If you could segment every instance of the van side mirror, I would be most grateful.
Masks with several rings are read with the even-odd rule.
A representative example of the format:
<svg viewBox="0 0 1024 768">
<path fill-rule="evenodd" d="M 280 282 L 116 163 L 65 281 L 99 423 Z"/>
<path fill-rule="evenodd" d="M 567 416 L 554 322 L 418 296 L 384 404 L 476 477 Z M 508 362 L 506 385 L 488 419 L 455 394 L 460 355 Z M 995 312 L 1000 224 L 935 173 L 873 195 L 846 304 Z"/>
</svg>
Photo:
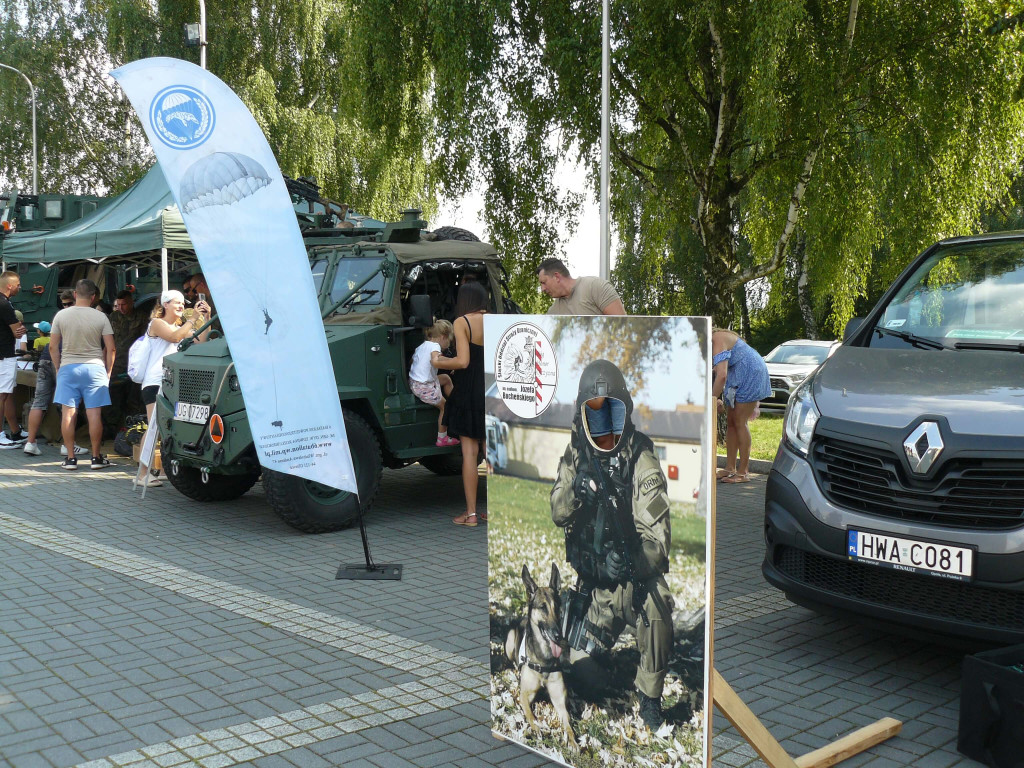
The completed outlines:
<svg viewBox="0 0 1024 768">
<path fill-rule="evenodd" d="M 851 318 L 847 323 L 844 329 L 843 338 L 844 343 L 848 341 L 857 331 L 865 318 Z"/>
<path fill-rule="evenodd" d="M 409 297 L 409 315 L 408 322 L 410 326 L 421 328 L 427 328 L 433 325 L 433 317 L 430 300 L 430 296 L 426 294 L 415 294 Z"/>
</svg>

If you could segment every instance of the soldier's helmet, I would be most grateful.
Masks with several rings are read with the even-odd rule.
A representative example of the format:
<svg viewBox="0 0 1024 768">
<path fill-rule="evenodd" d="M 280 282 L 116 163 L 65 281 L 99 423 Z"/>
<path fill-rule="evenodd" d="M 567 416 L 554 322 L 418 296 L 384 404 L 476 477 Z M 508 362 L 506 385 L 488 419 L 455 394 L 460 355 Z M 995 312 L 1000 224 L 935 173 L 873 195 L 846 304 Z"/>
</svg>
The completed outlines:
<svg viewBox="0 0 1024 768">
<path fill-rule="evenodd" d="M 607 360 L 599 359 L 588 364 L 581 375 L 575 407 L 574 428 L 579 427 L 582 433 L 583 405 L 594 398 L 608 398 L 620 400 L 625 405 L 625 423 L 622 430 L 623 434 L 631 432 L 633 404 L 632 398 L 623 375 L 616 365 Z"/>
<path fill-rule="evenodd" d="M 633 408 L 631 395 L 621 372 L 616 365 L 607 360 L 599 359 L 588 364 L 581 375 L 576 403 L 577 412 L 587 400 L 599 397 L 609 397 L 618 399 L 626 405 L 627 420 L 630 418 Z"/>
</svg>

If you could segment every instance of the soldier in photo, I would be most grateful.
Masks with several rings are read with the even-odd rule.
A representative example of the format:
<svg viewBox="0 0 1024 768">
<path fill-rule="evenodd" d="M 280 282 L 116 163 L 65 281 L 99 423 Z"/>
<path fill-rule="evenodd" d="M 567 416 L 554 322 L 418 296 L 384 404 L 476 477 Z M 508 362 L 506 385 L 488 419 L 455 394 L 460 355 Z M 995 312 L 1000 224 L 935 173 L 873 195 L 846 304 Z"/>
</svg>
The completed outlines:
<svg viewBox="0 0 1024 768">
<path fill-rule="evenodd" d="M 610 650 L 627 624 L 634 627 L 640 660 L 635 679 L 641 717 L 652 732 L 662 725 L 661 699 L 673 638 L 673 599 L 665 579 L 669 567 L 670 511 L 666 479 L 650 438 L 634 429 L 632 422 L 633 402 L 621 371 L 608 360 L 596 360 L 584 368 L 579 385 L 570 443 L 562 456 L 551 495 L 551 512 L 554 523 L 565 530 L 566 557 L 579 578 L 564 602 L 563 633 L 569 644 L 572 679 L 582 690 L 599 688 L 601 649 Z"/>
</svg>

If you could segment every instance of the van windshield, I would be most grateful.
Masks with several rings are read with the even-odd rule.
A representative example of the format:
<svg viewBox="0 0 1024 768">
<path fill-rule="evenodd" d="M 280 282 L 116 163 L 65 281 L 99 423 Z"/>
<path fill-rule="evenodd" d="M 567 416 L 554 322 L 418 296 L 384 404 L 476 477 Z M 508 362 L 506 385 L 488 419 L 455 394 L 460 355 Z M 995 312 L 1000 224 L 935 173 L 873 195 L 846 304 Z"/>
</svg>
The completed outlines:
<svg viewBox="0 0 1024 768">
<path fill-rule="evenodd" d="M 874 347 L 993 348 L 1018 349 L 1024 341 L 1024 240 L 1015 239 L 959 244 L 941 248 L 922 264 L 887 305 L 871 337 L 870 345 Z"/>
</svg>

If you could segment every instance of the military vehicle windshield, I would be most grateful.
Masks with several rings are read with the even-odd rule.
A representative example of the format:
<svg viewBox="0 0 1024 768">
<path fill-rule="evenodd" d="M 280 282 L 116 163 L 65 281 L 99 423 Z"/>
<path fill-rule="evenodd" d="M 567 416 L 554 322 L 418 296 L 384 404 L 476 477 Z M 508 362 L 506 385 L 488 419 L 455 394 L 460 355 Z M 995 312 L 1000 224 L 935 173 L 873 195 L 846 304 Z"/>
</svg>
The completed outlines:
<svg viewBox="0 0 1024 768">
<path fill-rule="evenodd" d="M 343 258 L 339 260 L 329 295 L 329 302 L 334 303 L 359 286 L 379 268 L 384 258 Z M 376 307 L 382 304 L 385 279 L 382 271 L 378 273 L 357 291 L 347 303 L 347 307 Z"/>
<path fill-rule="evenodd" d="M 329 261 L 325 259 L 320 259 L 313 263 L 312 268 L 312 274 L 314 281 L 315 289 L 318 295 L 321 290 Z"/>
<path fill-rule="evenodd" d="M 890 302 L 872 335 L 871 346 L 913 346 L 940 349 L 982 348 L 1019 350 L 1024 342 L 1024 241 L 1015 239 L 966 243 L 940 249 L 918 269 Z"/>
</svg>

